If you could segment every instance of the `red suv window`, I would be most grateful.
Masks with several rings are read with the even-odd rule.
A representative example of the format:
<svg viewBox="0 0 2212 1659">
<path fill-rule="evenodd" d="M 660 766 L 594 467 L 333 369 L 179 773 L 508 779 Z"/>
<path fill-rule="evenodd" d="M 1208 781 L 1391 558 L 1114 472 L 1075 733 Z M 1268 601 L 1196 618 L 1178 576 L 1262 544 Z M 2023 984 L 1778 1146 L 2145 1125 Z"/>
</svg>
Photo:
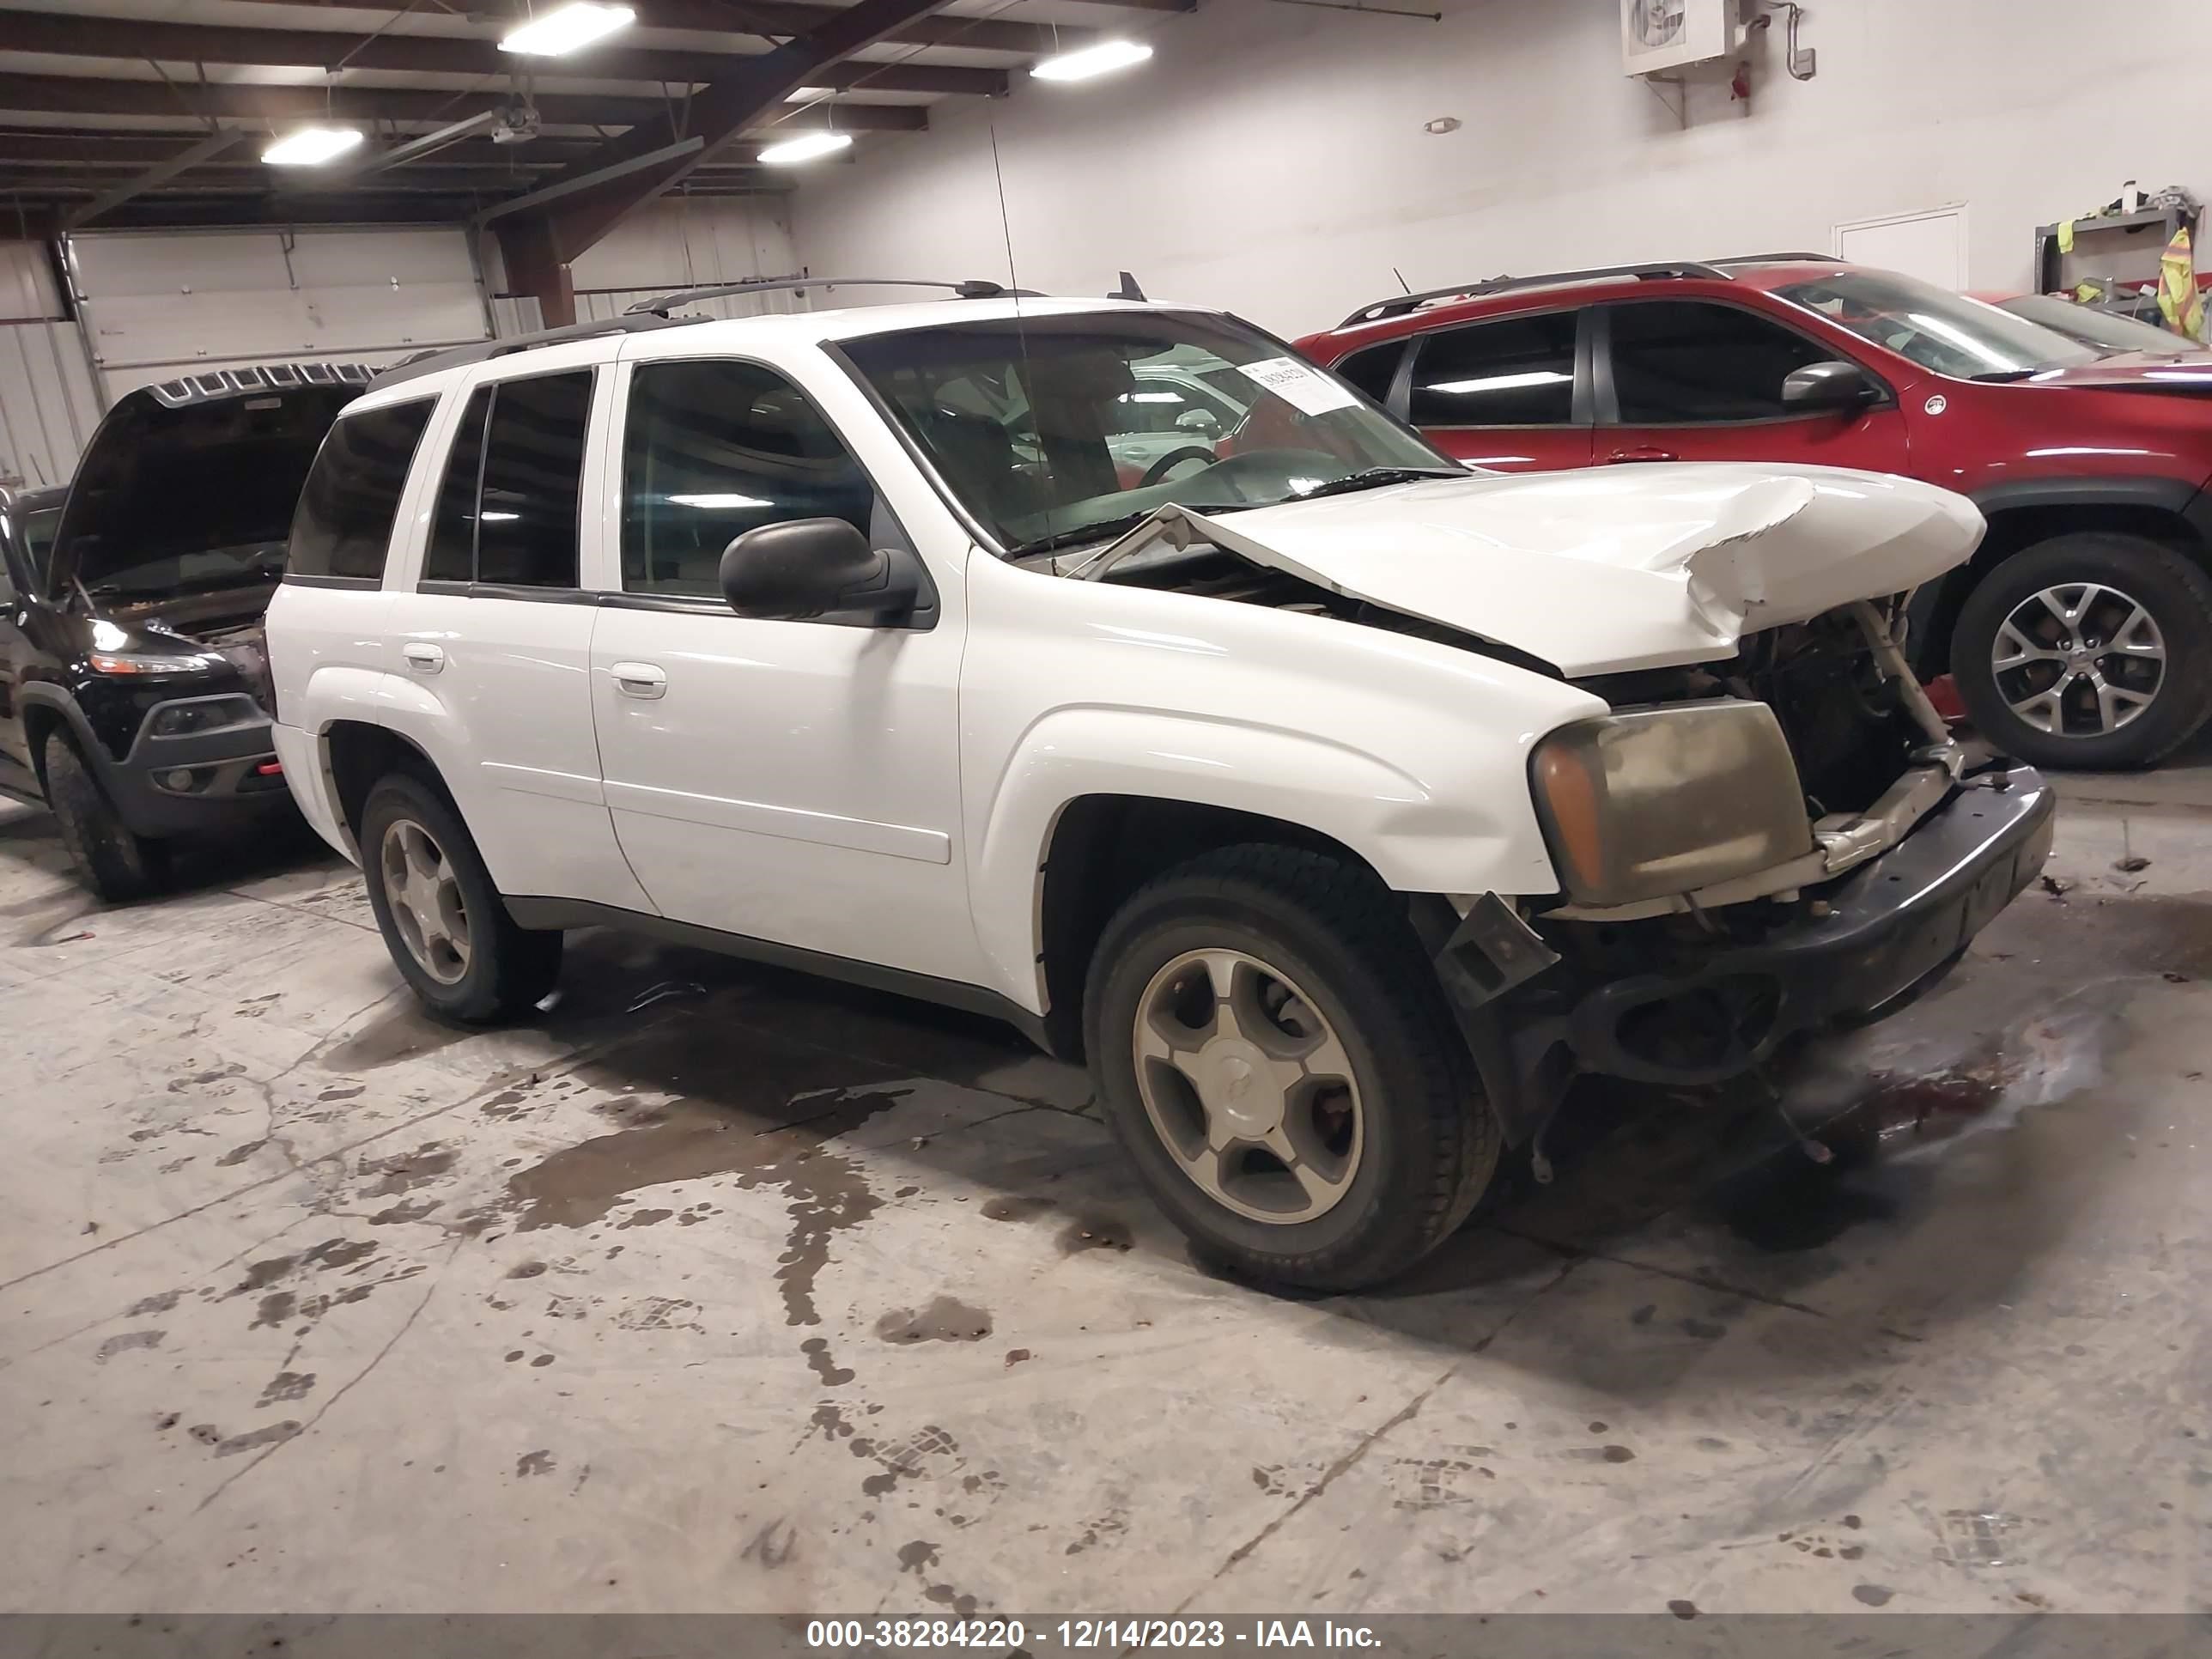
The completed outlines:
<svg viewBox="0 0 2212 1659">
<path fill-rule="evenodd" d="M 1412 379 L 1408 419 L 1417 427 L 1565 426 L 1573 422 L 1577 313 L 1560 312 L 1509 318 L 1445 329 L 1419 337 Z"/>
<path fill-rule="evenodd" d="M 1804 337 L 1735 307 L 1698 301 L 1651 301 L 1609 307 L 1612 381 L 1621 424 L 1657 425 L 1776 419 L 1793 412 L 1782 402 L 1782 382 L 1791 371 L 1832 356 Z"/>
</svg>

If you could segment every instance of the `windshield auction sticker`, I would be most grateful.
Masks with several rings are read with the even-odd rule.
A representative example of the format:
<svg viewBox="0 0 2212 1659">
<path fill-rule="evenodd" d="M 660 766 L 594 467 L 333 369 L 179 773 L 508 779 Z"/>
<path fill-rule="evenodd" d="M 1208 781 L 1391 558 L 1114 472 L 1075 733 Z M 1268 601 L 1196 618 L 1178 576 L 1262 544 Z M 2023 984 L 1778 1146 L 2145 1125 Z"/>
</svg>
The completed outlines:
<svg viewBox="0 0 2212 1659">
<path fill-rule="evenodd" d="M 1318 416 L 1335 410 L 1356 406 L 1356 396 L 1331 378 L 1291 358 L 1284 356 L 1240 366 L 1240 373 L 1267 391 L 1273 392 L 1305 415 Z"/>
</svg>

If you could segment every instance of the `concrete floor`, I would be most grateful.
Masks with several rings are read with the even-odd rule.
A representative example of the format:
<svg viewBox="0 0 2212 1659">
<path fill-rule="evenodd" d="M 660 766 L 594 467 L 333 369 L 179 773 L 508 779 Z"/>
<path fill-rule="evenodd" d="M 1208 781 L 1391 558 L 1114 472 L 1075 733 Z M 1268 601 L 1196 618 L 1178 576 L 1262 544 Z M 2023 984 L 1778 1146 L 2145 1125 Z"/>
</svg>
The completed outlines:
<svg viewBox="0 0 2212 1659">
<path fill-rule="evenodd" d="M 562 1000 L 532 1028 L 465 1037 L 422 1021 L 389 968 L 353 871 L 305 851 L 274 866 L 208 866 L 165 902 L 101 911 L 71 887 L 45 814 L 0 808 L 0 1610 L 1228 1611 L 2212 1609 L 2212 1390 L 2207 1389 L 2212 1071 L 2212 772 L 2071 785 L 2055 870 L 2069 890 L 2024 896 L 1940 990 L 1886 1026 L 1804 1055 L 1783 1079 L 1790 1112 L 1832 1125 L 1840 1158 L 1816 1164 L 1753 1090 L 1703 1101 L 1593 1088 L 1557 1141 L 1560 1177 L 1386 1294 L 1297 1303 L 1205 1276 L 1127 1179 L 1077 1076 L 986 1023 L 605 935 L 575 939 Z"/>
</svg>

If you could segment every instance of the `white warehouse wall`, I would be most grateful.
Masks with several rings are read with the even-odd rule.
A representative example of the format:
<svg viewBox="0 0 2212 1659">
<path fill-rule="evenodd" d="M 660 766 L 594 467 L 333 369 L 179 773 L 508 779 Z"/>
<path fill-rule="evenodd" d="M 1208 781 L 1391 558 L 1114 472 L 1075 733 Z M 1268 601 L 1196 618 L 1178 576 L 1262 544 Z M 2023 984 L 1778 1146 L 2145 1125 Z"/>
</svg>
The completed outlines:
<svg viewBox="0 0 2212 1659">
<path fill-rule="evenodd" d="M 1730 103 L 1725 70 L 1693 69 L 1686 130 L 1650 88 L 1622 74 L 1616 0 L 1393 0 L 1446 13 L 1442 24 L 1253 0 L 1206 0 L 1194 15 L 1127 14 L 1158 53 L 1148 65 L 1085 84 L 1020 83 L 1008 100 L 934 108 L 927 133 L 872 137 L 860 161 L 805 178 L 793 215 L 799 255 L 814 272 L 1008 277 L 1032 289 L 1103 295 L 1127 267 L 1152 295 L 1223 305 L 1286 334 L 1328 325 L 1359 303 L 1396 290 L 1394 264 L 1416 289 L 1497 273 L 1802 246 L 1827 251 L 1836 222 L 1966 203 L 1970 284 L 1988 289 L 2028 284 L 2033 227 L 2112 198 L 2124 178 L 2212 192 L 2212 118 L 2190 81 L 2203 9 L 2183 0 L 2142 0 L 2121 12 L 2089 11 L 2055 0 L 1813 0 L 1801 38 L 1820 53 L 1817 79 L 1796 83 L 1783 72 L 1784 17 L 1753 39 L 1751 112 Z M 1443 137 L 1422 129 L 1443 116 L 1464 125 Z"/>
</svg>

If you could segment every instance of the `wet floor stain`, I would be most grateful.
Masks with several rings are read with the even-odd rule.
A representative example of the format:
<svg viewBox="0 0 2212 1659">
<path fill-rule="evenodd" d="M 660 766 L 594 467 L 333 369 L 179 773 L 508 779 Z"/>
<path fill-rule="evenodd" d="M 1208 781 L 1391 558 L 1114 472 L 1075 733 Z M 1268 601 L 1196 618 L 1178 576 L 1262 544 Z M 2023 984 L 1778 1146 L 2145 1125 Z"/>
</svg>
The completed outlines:
<svg viewBox="0 0 2212 1659">
<path fill-rule="evenodd" d="M 317 1374 L 313 1372 L 300 1373 L 287 1370 L 280 1371 L 265 1385 L 256 1404 L 261 1407 L 302 1398 L 312 1391 L 317 1382 Z"/>
<path fill-rule="evenodd" d="M 991 1315 L 947 1295 L 939 1295 L 918 1310 L 894 1310 L 879 1317 L 875 1327 L 876 1334 L 882 1340 L 896 1345 L 929 1341 L 974 1342 L 989 1335 L 993 1328 Z"/>
<path fill-rule="evenodd" d="M 428 1141 L 410 1151 L 374 1158 L 362 1158 L 356 1172 L 361 1179 L 373 1182 L 361 1189 L 363 1198 L 398 1197 L 451 1173 L 458 1155 L 441 1142 Z"/>
<path fill-rule="evenodd" d="M 221 1439 L 215 1446 L 214 1455 L 219 1459 L 287 1442 L 301 1432 L 303 1425 L 296 1420 L 288 1419 L 255 1431 Z"/>
<path fill-rule="evenodd" d="M 549 1449 L 541 1449 L 525 1453 L 517 1458 L 514 1473 L 518 1478 L 545 1474 L 552 1472 L 556 1466 L 555 1459 Z"/>
<path fill-rule="evenodd" d="M 826 1338 L 814 1337 L 801 1342 L 800 1349 L 811 1370 L 825 1386 L 837 1387 L 854 1381 L 854 1372 L 850 1369 L 838 1365 L 831 1356 Z"/>
<path fill-rule="evenodd" d="M 1004 1194 L 989 1199 L 982 1205 L 981 1212 L 986 1218 L 996 1221 L 1017 1222 L 1028 1219 L 1048 1211 L 1053 1207 L 1050 1200 L 1029 1196 Z"/>
<path fill-rule="evenodd" d="M 105 1364 L 115 1355 L 130 1351 L 150 1349 L 160 1346 L 167 1334 L 161 1330 L 140 1330 L 112 1336 L 101 1342 L 94 1355 L 94 1364 Z"/>
<path fill-rule="evenodd" d="M 1853 1587 L 1851 1593 L 1854 1599 L 1862 1604 L 1872 1607 L 1884 1607 L 1893 1598 L 1895 1592 L 1888 1587 L 1869 1583 L 1860 1583 Z"/>
</svg>

